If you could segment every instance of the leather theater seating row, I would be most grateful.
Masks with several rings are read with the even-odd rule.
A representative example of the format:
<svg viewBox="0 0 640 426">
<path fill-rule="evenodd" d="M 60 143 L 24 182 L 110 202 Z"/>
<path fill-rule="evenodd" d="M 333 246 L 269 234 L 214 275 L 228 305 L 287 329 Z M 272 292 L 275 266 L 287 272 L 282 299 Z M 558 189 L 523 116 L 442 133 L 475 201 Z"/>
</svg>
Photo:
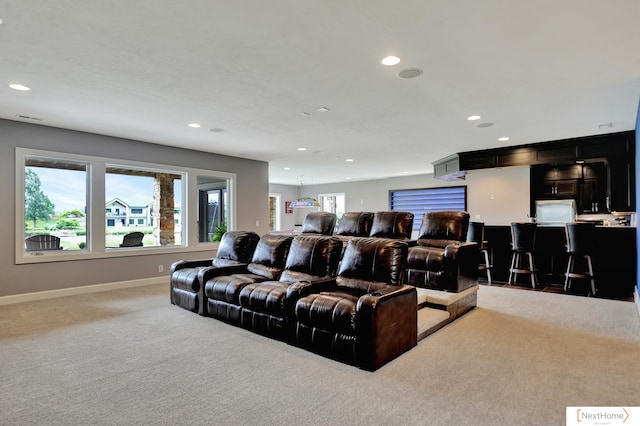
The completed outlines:
<svg viewBox="0 0 640 426">
<path fill-rule="evenodd" d="M 424 238 L 412 242 L 405 238 L 374 237 L 327 235 L 309 232 L 296 236 L 267 234 L 261 237 L 252 232 L 230 231 L 223 235 L 215 258 L 173 263 L 171 270 L 171 303 L 205 316 L 210 316 L 356 366 L 373 371 L 415 346 L 417 342 L 417 294 L 414 282 L 421 286 L 439 286 L 440 290 L 455 291 L 474 283 L 473 277 L 461 276 L 459 264 L 448 270 L 457 257 L 474 256 L 471 271 L 477 285 L 477 243 L 463 243 L 466 236 L 466 224 L 462 233 L 452 223 L 452 212 L 445 212 L 448 216 L 423 218 Z M 391 224 L 384 227 L 412 230 L 413 215 L 401 212 L 380 212 Z M 425 219 L 429 222 L 447 219 L 446 227 L 424 224 Z M 463 222 L 468 220 L 466 213 L 455 212 Z M 433 271 L 411 272 L 426 267 L 439 268 Z M 451 279 L 462 284 L 451 285 Z"/>
</svg>

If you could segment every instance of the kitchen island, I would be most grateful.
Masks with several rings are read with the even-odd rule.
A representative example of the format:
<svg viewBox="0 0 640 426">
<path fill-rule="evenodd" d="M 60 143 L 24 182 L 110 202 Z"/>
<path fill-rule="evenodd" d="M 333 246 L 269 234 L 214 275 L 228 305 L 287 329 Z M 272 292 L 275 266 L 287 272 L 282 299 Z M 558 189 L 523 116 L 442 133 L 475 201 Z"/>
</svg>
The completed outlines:
<svg viewBox="0 0 640 426">
<path fill-rule="evenodd" d="M 595 234 L 594 249 L 592 257 L 598 297 L 625 298 L 632 297 L 636 281 L 636 228 L 624 226 L 609 227 L 597 225 Z M 539 286 L 551 286 L 562 288 L 568 259 L 566 251 L 566 239 L 564 226 L 548 226 L 538 225 L 534 257 L 535 261 Z M 511 258 L 511 236 L 510 225 L 485 225 L 485 239 L 489 244 L 492 269 L 492 280 L 496 283 L 507 283 Z M 578 294 L 583 287 L 587 294 L 587 285 L 574 279 L 572 287 Z M 528 277 L 518 277 L 518 285 L 529 286 Z"/>
</svg>

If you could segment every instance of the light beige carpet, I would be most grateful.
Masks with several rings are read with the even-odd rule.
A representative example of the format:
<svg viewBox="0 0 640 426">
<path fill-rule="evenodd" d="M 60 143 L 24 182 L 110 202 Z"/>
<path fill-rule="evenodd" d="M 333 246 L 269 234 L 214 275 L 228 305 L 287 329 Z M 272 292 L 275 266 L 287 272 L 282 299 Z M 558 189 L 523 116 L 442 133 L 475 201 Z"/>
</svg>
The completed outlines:
<svg viewBox="0 0 640 426">
<path fill-rule="evenodd" d="M 566 405 L 640 405 L 640 320 L 634 303 L 505 289 L 482 286 L 479 293 L 479 307 L 424 340 L 417 347 L 372 374 L 170 305 L 167 286 L 150 286 L 0 307 L 0 425 L 137 425 L 141 424 L 192 425 L 338 425 L 404 424 L 419 425 L 563 425 Z"/>
</svg>

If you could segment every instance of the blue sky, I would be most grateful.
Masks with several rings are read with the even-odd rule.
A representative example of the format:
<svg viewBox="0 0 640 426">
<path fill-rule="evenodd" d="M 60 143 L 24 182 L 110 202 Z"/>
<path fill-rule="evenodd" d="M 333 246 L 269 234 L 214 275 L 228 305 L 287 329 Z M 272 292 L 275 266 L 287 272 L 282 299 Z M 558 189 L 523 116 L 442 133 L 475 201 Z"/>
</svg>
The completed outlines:
<svg viewBox="0 0 640 426">
<path fill-rule="evenodd" d="M 66 210 L 79 209 L 84 211 L 85 203 L 86 183 L 85 172 L 61 169 L 52 169 L 40 167 L 33 167 L 32 169 L 40 178 L 42 190 L 55 205 L 56 214 Z M 153 178 L 121 175 L 115 174 L 107 174 L 105 202 L 117 197 L 130 205 L 147 205 L 153 201 Z M 175 192 L 176 198 L 179 203 L 181 190 L 180 185 L 176 185 Z"/>
</svg>

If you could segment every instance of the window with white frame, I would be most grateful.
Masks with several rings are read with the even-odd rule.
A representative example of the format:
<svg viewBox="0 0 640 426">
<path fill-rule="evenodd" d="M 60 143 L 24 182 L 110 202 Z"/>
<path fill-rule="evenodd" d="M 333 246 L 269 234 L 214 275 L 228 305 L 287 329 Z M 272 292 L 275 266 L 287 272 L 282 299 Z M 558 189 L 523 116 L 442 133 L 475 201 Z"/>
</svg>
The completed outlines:
<svg viewBox="0 0 640 426">
<path fill-rule="evenodd" d="M 45 236 L 51 236 L 59 238 L 59 242 L 46 248 L 61 250 L 68 250 L 72 251 L 85 250 L 87 246 L 87 222 L 86 218 L 88 193 L 87 188 L 89 163 L 61 158 L 56 158 L 34 155 L 24 156 L 23 203 L 24 208 L 23 212 L 24 224 L 23 234 L 25 239 L 25 250 L 32 251 L 40 247 L 36 240 Z"/>
<path fill-rule="evenodd" d="M 182 239 L 182 230 L 181 223 L 175 219 L 175 206 L 181 205 L 182 176 L 180 172 L 159 169 L 139 168 L 117 164 L 107 164 L 105 172 L 105 206 L 112 211 L 106 214 L 105 247 L 119 247 L 124 235 L 132 231 L 128 226 L 135 225 L 137 232 L 144 232 L 143 247 L 156 246 L 181 245 Z M 143 219 L 131 217 L 145 215 Z"/>
<path fill-rule="evenodd" d="M 414 220 L 413 229 L 417 231 L 420 227 L 423 215 L 427 212 L 438 211 L 466 211 L 466 186 L 449 186 L 449 187 L 397 190 L 390 190 L 389 197 L 390 210 L 410 212 L 414 214 Z"/>
<path fill-rule="evenodd" d="M 269 231 L 279 231 L 281 227 L 281 217 L 282 213 L 281 202 L 281 194 L 277 193 L 269 193 Z"/>
<path fill-rule="evenodd" d="M 334 213 L 336 214 L 338 220 L 341 218 L 345 211 L 346 200 L 345 193 L 326 193 L 324 194 L 319 194 L 319 202 L 321 206 L 321 211 L 325 212 Z"/>
<path fill-rule="evenodd" d="M 200 237 L 199 224 L 220 234 L 233 226 L 235 174 L 133 162 L 70 154 L 18 148 L 16 152 L 16 263 L 50 262 L 112 256 L 125 252 L 132 256 L 148 249 L 181 250 L 216 241 L 209 232 L 205 238 Z M 143 247 L 119 248 L 124 235 L 135 230 L 146 233 Z M 46 243 L 36 247 L 35 242 L 25 240 L 34 235 Z M 192 208 L 188 209 L 185 203 L 187 199 L 193 200 Z M 186 231 L 187 222 L 192 230 L 190 239 Z M 192 191 L 194 196 L 186 197 L 186 191 Z M 204 189 L 207 197 L 199 197 Z M 59 245 L 53 250 L 52 241 Z M 213 217 L 208 216 L 214 206 Z"/>
</svg>

